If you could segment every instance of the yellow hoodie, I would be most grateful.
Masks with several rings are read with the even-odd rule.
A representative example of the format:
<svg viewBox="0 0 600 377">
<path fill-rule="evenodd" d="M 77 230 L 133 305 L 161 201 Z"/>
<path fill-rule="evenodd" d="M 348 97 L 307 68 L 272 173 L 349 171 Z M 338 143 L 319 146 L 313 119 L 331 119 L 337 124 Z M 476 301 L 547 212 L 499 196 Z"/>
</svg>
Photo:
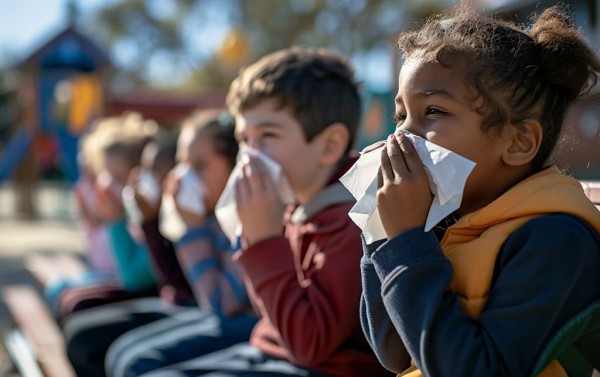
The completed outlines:
<svg viewBox="0 0 600 377">
<path fill-rule="evenodd" d="M 578 216 L 587 222 L 600 233 L 600 213 L 586 196 L 580 183 L 575 179 L 561 174 L 556 167 L 550 167 L 520 182 L 500 197 L 485 207 L 473 213 L 461 217 L 457 223 L 448 228 L 441 242 L 442 250 L 451 263 L 454 273 L 449 288 L 459 299 L 462 309 L 473 318 L 477 318 L 484 308 L 487 301 L 497 255 L 506 239 L 525 222 L 536 217 L 554 213 L 565 213 Z M 555 359 L 538 376 L 542 377 L 568 376 L 566 372 Z M 413 367 L 400 375 L 413 377 L 421 376 L 421 372 Z"/>
</svg>

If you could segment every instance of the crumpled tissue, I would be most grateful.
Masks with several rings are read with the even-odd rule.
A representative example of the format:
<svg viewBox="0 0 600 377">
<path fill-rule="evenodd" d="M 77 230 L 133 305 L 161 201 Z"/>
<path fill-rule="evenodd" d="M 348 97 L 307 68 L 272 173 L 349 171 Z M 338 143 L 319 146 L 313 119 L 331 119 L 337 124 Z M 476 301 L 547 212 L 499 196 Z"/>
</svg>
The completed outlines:
<svg viewBox="0 0 600 377">
<path fill-rule="evenodd" d="M 189 212 L 199 215 L 204 215 L 206 211 L 204 200 L 204 194 L 205 190 L 201 179 L 189 164 L 185 163 L 180 163 L 173 168 L 173 174 L 179 179 L 180 183 L 179 189 L 175 197 L 171 195 L 163 194 L 159 216 L 159 227 L 161 234 L 172 241 L 177 241 L 184 235 L 187 230 L 187 226 L 178 211 L 177 206 Z"/>
<path fill-rule="evenodd" d="M 429 231 L 440 221 L 460 207 L 464 188 L 467 179 L 475 165 L 475 163 L 449 150 L 408 132 L 403 132 L 414 144 L 417 153 L 424 165 L 433 199 L 425 225 L 425 231 Z M 361 228 L 367 244 L 387 238 L 378 211 L 376 197 L 377 189 L 377 176 L 381 163 L 380 153 L 385 144 L 380 147 L 366 153 L 362 153 L 357 162 L 339 179 L 342 183 L 352 194 L 358 200 L 349 213 L 350 218 Z"/>
<path fill-rule="evenodd" d="M 159 203 L 161 189 L 157 181 L 152 172 L 145 169 L 141 169 L 138 181 L 135 183 L 135 187 L 129 186 L 125 186 L 122 192 L 122 200 L 126 214 L 128 219 L 136 223 L 141 224 L 143 220 L 143 215 L 137 204 L 135 197 L 136 191 L 151 205 L 154 206 Z"/>
<path fill-rule="evenodd" d="M 279 164 L 268 156 L 260 151 L 249 147 L 244 147 L 239 150 L 237 163 L 229 177 L 224 190 L 217 203 L 215 209 L 215 214 L 222 229 L 233 245 L 237 244 L 237 239 L 242 235 L 242 225 L 237 210 L 235 199 L 235 182 L 242 177 L 243 171 L 243 166 L 248 163 L 250 156 L 260 159 L 266 167 L 272 180 L 275 184 L 276 188 L 282 203 L 287 205 L 295 203 L 295 196 Z"/>
</svg>

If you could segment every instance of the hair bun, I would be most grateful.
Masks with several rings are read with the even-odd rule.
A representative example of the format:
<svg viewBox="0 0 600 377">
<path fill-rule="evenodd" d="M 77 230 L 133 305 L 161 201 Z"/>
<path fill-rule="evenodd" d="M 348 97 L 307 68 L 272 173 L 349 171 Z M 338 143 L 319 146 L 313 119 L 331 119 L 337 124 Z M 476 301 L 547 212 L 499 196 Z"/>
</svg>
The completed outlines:
<svg viewBox="0 0 600 377">
<path fill-rule="evenodd" d="M 529 33 L 540 49 L 540 56 L 545 77 L 553 84 L 561 87 L 570 97 L 574 98 L 590 89 L 598 81 L 594 70 L 600 70 L 600 63 L 594 53 L 581 38 L 580 34 L 574 23 L 573 18 L 565 7 L 554 6 L 547 9 L 538 17 Z"/>
</svg>

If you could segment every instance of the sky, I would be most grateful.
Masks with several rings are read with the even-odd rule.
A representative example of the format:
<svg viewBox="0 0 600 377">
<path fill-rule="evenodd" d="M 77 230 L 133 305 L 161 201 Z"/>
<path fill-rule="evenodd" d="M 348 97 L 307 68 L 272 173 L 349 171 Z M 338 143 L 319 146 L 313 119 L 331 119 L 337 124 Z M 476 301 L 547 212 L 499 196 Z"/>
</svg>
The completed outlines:
<svg viewBox="0 0 600 377">
<path fill-rule="evenodd" d="M 0 0 L 0 67 L 5 67 L 21 61 L 60 31 L 67 25 L 67 16 L 66 5 L 69 0 Z M 354 60 L 359 76 L 373 88 L 382 90 L 389 89 L 389 85 L 393 82 L 391 75 L 392 69 L 385 62 L 389 60 L 386 51 L 375 51 L 372 56 Z M 98 8 L 116 0 L 77 0 L 76 4 L 83 18 L 92 13 Z M 164 72 L 157 72 L 157 75 L 164 75 Z M 164 67 L 164 63 L 157 66 Z"/>
<path fill-rule="evenodd" d="M 26 57 L 38 47 L 65 27 L 67 23 L 66 0 L 1 0 L 0 11 L 0 64 L 16 59 L 18 61 Z M 77 2 L 81 12 L 85 15 L 100 5 L 105 4 L 107 0 L 81 0 Z"/>
</svg>

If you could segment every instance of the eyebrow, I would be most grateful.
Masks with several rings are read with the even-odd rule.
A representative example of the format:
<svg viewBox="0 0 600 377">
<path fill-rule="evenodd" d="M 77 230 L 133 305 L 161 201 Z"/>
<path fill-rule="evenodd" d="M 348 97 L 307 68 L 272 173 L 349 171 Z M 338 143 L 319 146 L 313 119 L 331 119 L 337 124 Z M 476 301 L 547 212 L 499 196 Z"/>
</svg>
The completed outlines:
<svg viewBox="0 0 600 377">
<path fill-rule="evenodd" d="M 278 128 L 282 129 L 283 127 L 280 123 L 268 120 L 265 120 L 255 126 L 255 128 L 261 129 L 268 128 Z M 235 132 L 234 130 L 234 136 L 237 140 L 239 138 L 241 134 L 245 134 L 247 132 L 245 131 L 241 132 L 236 130 Z"/>
<path fill-rule="evenodd" d="M 260 123 L 259 122 L 256 126 L 256 128 L 268 128 L 272 127 L 279 128 L 283 128 L 283 126 L 278 122 L 269 120 L 265 120 Z"/>
<path fill-rule="evenodd" d="M 446 90 L 437 88 L 432 88 L 430 89 L 418 90 L 414 92 L 414 96 L 424 97 L 437 96 L 441 96 L 446 97 L 453 101 L 457 101 L 457 98 L 451 93 Z M 398 104 L 402 104 L 402 103 L 401 99 L 397 96 L 395 98 L 395 103 Z"/>
</svg>

